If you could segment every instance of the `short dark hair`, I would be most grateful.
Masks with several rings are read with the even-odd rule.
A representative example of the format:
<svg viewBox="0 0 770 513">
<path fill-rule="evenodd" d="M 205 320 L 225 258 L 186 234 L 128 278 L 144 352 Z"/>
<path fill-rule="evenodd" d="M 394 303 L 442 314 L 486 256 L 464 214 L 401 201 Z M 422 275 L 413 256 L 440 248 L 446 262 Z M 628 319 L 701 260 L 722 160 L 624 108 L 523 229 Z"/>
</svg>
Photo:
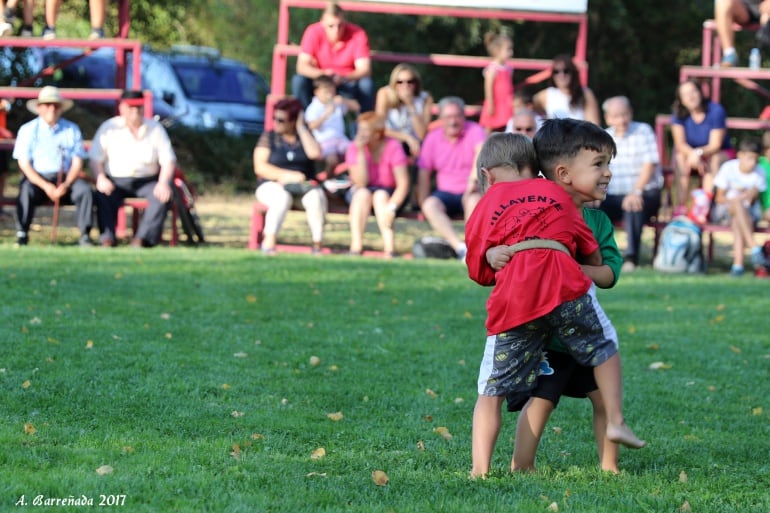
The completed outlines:
<svg viewBox="0 0 770 513">
<path fill-rule="evenodd" d="M 277 101 L 274 107 L 274 111 L 282 111 L 287 113 L 289 123 L 296 121 L 300 111 L 303 110 L 302 103 L 297 99 L 293 97 L 288 97 Z"/>
<path fill-rule="evenodd" d="M 755 153 L 761 155 L 763 147 L 761 140 L 755 137 L 748 137 L 741 140 L 738 146 L 738 151 L 749 152 Z"/>
<path fill-rule="evenodd" d="M 555 170 L 560 161 L 573 158 L 583 149 L 599 152 L 609 152 L 613 158 L 616 154 L 616 146 L 614 140 L 604 129 L 593 123 L 586 121 L 566 118 L 562 119 L 547 119 L 536 133 L 533 139 L 533 143 L 537 154 L 540 168 L 549 179 L 553 179 Z"/>
<path fill-rule="evenodd" d="M 326 75 L 321 75 L 313 80 L 313 85 L 314 89 L 316 88 L 325 87 L 332 88 L 336 90 L 336 85 L 334 81 L 330 76 Z"/>
</svg>

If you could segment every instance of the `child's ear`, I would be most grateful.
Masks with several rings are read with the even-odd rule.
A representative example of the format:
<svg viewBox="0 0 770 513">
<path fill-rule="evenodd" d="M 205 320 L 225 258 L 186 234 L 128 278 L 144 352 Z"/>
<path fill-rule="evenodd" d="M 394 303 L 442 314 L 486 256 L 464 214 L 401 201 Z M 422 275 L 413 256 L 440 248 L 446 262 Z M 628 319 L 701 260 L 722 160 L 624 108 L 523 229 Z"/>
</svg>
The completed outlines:
<svg viewBox="0 0 770 513">
<path fill-rule="evenodd" d="M 482 175 L 487 183 L 491 186 L 495 183 L 495 178 L 493 174 L 489 172 L 490 171 L 486 168 L 481 167 L 481 171 Z"/>
<path fill-rule="evenodd" d="M 571 178 L 568 166 L 558 164 L 555 169 L 554 175 L 557 181 L 567 184 L 571 184 Z"/>
</svg>

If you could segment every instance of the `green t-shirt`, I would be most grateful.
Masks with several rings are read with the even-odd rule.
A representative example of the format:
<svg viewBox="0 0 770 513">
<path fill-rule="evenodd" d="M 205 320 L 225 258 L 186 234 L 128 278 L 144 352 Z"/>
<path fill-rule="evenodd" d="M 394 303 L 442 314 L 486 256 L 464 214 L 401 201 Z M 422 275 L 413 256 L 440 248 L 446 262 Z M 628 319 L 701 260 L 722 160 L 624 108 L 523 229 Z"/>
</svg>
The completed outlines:
<svg viewBox="0 0 770 513">
<path fill-rule="evenodd" d="M 608 265 L 614 273 L 614 279 L 609 288 L 613 287 L 617 283 L 623 262 L 623 257 L 617 245 L 615 238 L 614 228 L 608 216 L 602 210 L 591 208 L 582 208 L 583 217 L 587 225 L 592 231 L 599 245 L 604 265 Z M 566 347 L 555 337 L 548 345 L 547 349 L 566 352 Z"/>
<path fill-rule="evenodd" d="M 761 192 L 759 197 L 761 206 L 763 211 L 767 210 L 770 206 L 770 186 L 765 191 Z M 759 164 L 765 172 L 769 185 L 770 183 L 770 160 L 764 156 L 760 156 L 759 160 Z"/>
</svg>

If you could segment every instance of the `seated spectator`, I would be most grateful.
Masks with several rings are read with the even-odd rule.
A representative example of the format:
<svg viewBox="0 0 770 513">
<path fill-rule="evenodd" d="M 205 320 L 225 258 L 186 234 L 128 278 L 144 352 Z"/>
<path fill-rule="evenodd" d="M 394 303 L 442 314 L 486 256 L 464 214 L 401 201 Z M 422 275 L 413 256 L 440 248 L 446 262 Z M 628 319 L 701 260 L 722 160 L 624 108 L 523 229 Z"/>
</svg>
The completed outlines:
<svg viewBox="0 0 770 513">
<path fill-rule="evenodd" d="M 570 118 L 589 121 L 601 125 L 598 103 L 594 94 L 588 87 L 583 87 L 580 81 L 578 69 L 571 56 L 564 54 L 553 57 L 550 86 L 536 93 L 533 98 L 534 110 L 545 113 L 546 118 Z"/>
<path fill-rule="evenodd" d="M 13 23 L 15 16 L 16 0 L 9 0 L 7 3 L 0 0 L 0 37 L 6 37 L 13 34 Z"/>
<path fill-rule="evenodd" d="M 424 90 L 421 77 L 418 71 L 410 64 L 402 63 L 395 66 L 391 72 L 388 85 L 382 87 L 377 91 L 375 109 L 378 114 L 386 119 L 386 137 L 394 138 L 400 141 L 409 155 L 415 157 L 419 155 L 421 143 L 425 136 L 431 120 L 431 113 L 434 101 L 430 93 Z"/>
<path fill-rule="evenodd" d="M 293 95 L 299 99 L 304 107 L 308 106 L 312 96 L 313 80 L 322 75 L 330 76 L 337 86 L 338 92 L 344 96 L 355 98 L 359 103 L 362 112 L 372 111 L 374 102 L 374 84 L 371 78 L 371 66 L 368 36 L 362 28 L 345 20 L 343 9 L 334 1 L 330 1 L 323 11 L 320 21 L 307 26 L 301 41 L 301 52 L 297 58 L 296 73 L 292 80 Z"/>
<path fill-rule="evenodd" d="M 770 184 L 770 131 L 765 131 L 762 136 L 763 155 L 759 159 L 759 163 L 765 173 L 767 183 Z M 763 212 L 763 219 L 768 222 L 770 222 L 770 187 L 760 194 L 760 201 Z"/>
<path fill-rule="evenodd" d="M 136 197 L 146 199 L 148 203 L 131 244 L 135 248 L 156 246 L 160 241 L 169 204 L 172 198 L 172 184 L 176 163 L 176 157 L 166 130 L 159 122 L 144 117 L 144 97 L 141 90 L 127 90 L 122 93 L 118 107 L 119 115 L 107 120 L 100 125 L 94 137 L 89 156 L 96 183 L 96 199 L 101 246 L 111 247 L 116 244 L 116 228 L 118 211 L 125 198 Z"/>
<path fill-rule="evenodd" d="M 373 112 L 361 114 L 358 118 L 358 130 L 353 142 L 348 148 L 345 159 L 349 169 L 349 174 L 352 184 L 345 197 L 350 205 L 349 218 L 351 235 L 350 254 L 359 255 L 363 249 L 363 237 L 368 217 L 373 210 L 383 241 L 385 257 L 392 258 L 395 254 L 394 222 L 397 213 L 408 195 L 410 183 L 407 167 L 407 157 L 399 141 L 385 136 L 385 119 Z"/>
<path fill-rule="evenodd" d="M 92 40 L 105 38 L 104 25 L 106 14 L 107 0 L 89 0 L 89 6 L 91 30 L 89 37 Z"/>
<path fill-rule="evenodd" d="M 348 112 L 357 112 L 359 108 L 358 102 L 352 99 L 348 99 L 336 94 L 336 86 L 330 77 L 323 75 L 314 80 L 314 97 L 305 112 L 305 120 L 315 139 L 320 144 L 326 172 L 329 177 L 346 153 L 350 140 L 346 134 L 344 115 Z"/>
<path fill-rule="evenodd" d="M 629 99 L 623 96 L 611 97 L 603 103 L 607 131 L 612 137 L 617 148 L 615 157 L 611 160 L 609 165 L 612 175 L 605 198 L 600 207 L 614 223 L 623 220 L 627 238 L 627 245 L 624 256 L 622 272 L 631 272 L 638 266 L 641 247 L 641 238 L 643 226 L 657 215 L 660 207 L 663 178 L 659 163 L 659 159 L 655 134 L 650 125 L 633 121 L 633 113 Z"/>
<path fill-rule="evenodd" d="M 439 118 L 442 124 L 428 133 L 423 143 L 418 161 L 418 177 L 417 194 L 422 212 L 432 228 L 442 236 L 450 244 L 457 254 L 459 259 L 463 259 L 467 250 L 466 246 L 455 232 L 451 217 L 461 215 L 467 220 L 481 196 L 478 191 L 468 190 L 469 175 L 475 172 L 475 157 L 486 137 L 484 129 L 477 123 L 466 120 L 464 112 L 465 106 L 464 101 L 457 97 L 445 97 L 439 103 Z M 436 190 L 431 190 L 432 173 L 436 173 Z"/>
<path fill-rule="evenodd" d="M 513 119 L 517 112 L 524 111 L 530 114 L 534 117 L 536 129 L 540 128 L 544 120 L 543 115 L 535 110 L 533 97 L 529 91 L 525 88 L 519 88 L 514 92 L 513 103 L 513 116 L 508 122 L 505 128 L 505 132 L 516 133 L 513 124 Z M 533 134 L 529 136 L 531 138 Z"/>
<path fill-rule="evenodd" d="M 733 262 L 730 275 L 737 277 L 744 274 L 744 251 L 750 247 L 752 262 L 756 268 L 765 262 L 761 247 L 757 245 L 754 236 L 754 228 L 761 215 L 759 195 L 767 189 L 766 173 L 758 163 L 762 150 L 761 141 L 754 139 L 745 139 L 740 143 L 736 159 L 729 160 L 722 164 L 714 180 L 716 191 L 711 216 L 712 222 L 730 225 L 733 233 Z"/>
<path fill-rule="evenodd" d="M 734 28 L 732 24 L 737 24 L 743 27 L 754 24 L 760 23 L 761 27 L 757 33 L 757 40 L 763 46 L 770 46 L 770 26 L 768 22 L 770 15 L 770 0 L 714 0 L 714 16 L 717 27 L 717 32 L 723 53 L 720 66 L 737 66 L 739 61 L 735 46 Z"/>
<path fill-rule="evenodd" d="M 515 111 L 506 128 L 506 131 L 510 133 L 519 133 L 526 136 L 530 139 L 532 139 L 538 127 L 537 116 L 534 111 L 524 108 L 520 108 Z"/>
<path fill-rule="evenodd" d="M 713 178 L 720 165 L 734 154 L 730 144 L 726 126 L 727 115 L 724 108 L 704 95 L 699 83 L 692 79 L 680 83 L 677 87 L 673 110 L 671 130 L 674 148 L 674 157 L 677 186 L 674 214 L 678 215 L 685 212 L 690 193 L 691 174 L 695 173 L 702 179 L 702 187 L 709 195 L 713 194 Z"/>
<path fill-rule="evenodd" d="M 14 138 L 14 134 L 11 131 L 7 129 L 7 114 L 11 107 L 11 102 L 7 99 L 0 99 L 0 138 L 7 139 Z M 0 151 L 0 198 L 4 197 L 6 179 L 9 169 L 10 152 L 4 149 Z M 2 207 L 0 205 L 0 217 L 6 216 L 6 214 Z"/>
<path fill-rule="evenodd" d="M 42 38 L 48 40 L 56 39 L 56 23 L 61 5 L 62 0 L 45 0 L 45 24 L 41 34 Z M 23 7 L 23 23 L 20 35 L 24 37 L 33 37 L 33 29 L 35 2 L 34 0 L 25 0 Z"/>
<path fill-rule="evenodd" d="M 65 200 L 74 202 L 77 209 L 78 227 L 80 231 L 79 246 L 91 246 L 90 232 L 93 221 L 93 191 L 87 181 L 80 177 L 85 156 L 81 131 L 76 124 L 61 117 L 63 112 L 72 107 L 72 101 L 63 99 L 57 87 L 47 86 L 41 89 L 36 100 L 30 100 L 27 104 L 29 110 L 39 116 L 19 127 L 13 153 L 22 174 L 17 205 L 17 245 L 23 246 L 29 243 L 29 230 L 36 206 L 46 200 L 55 202 Z"/>
<path fill-rule="evenodd" d="M 264 237 L 261 250 L 266 254 L 274 254 L 277 241 L 277 235 L 287 214 L 295 200 L 299 200 L 306 213 L 311 233 L 313 254 L 321 254 L 327 203 L 326 195 L 322 187 L 315 181 L 316 169 L 315 161 L 321 157 L 321 148 L 304 122 L 302 104 L 296 98 L 287 98 L 278 101 L 274 107 L 274 129 L 263 133 L 256 144 L 253 154 L 254 170 L 258 180 L 258 186 L 255 193 L 257 201 L 269 206 L 265 218 Z"/>
</svg>

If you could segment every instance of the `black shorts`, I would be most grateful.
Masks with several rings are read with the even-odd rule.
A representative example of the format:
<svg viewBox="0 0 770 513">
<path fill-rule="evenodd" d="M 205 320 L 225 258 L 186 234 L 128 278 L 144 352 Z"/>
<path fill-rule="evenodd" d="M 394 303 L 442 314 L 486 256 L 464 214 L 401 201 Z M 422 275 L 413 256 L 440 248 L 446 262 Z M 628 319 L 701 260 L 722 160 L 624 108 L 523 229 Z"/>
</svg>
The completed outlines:
<svg viewBox="0 0 770 513">
<path fill-rule="evenodd" d="M 536 397 L 548 400 L 554 404 L 554 409 L 558 404 L 561 396 L 580 398 L 585 398 L 587 394 L 598 389 L 594 378 L 593 367 L 582 366 L 568 353 L 556 351 L 548 351 L 543 354 L 547 357 L 549 367 L 553 372 L 549 374 L 539 374 L 535 389 L 528 394 L 512 394 L 506 397 L 508 411 L 520 411 L 531 397 Z"/>
<path fill-rule="evenodd" d="M 749 15 L 750 19 L 749 24 L 754 24 L 758 23 L 760 19 L 759 2 L 754 1 L 750 0 L 743 0 L 742 3 Z"/>
</svg>

